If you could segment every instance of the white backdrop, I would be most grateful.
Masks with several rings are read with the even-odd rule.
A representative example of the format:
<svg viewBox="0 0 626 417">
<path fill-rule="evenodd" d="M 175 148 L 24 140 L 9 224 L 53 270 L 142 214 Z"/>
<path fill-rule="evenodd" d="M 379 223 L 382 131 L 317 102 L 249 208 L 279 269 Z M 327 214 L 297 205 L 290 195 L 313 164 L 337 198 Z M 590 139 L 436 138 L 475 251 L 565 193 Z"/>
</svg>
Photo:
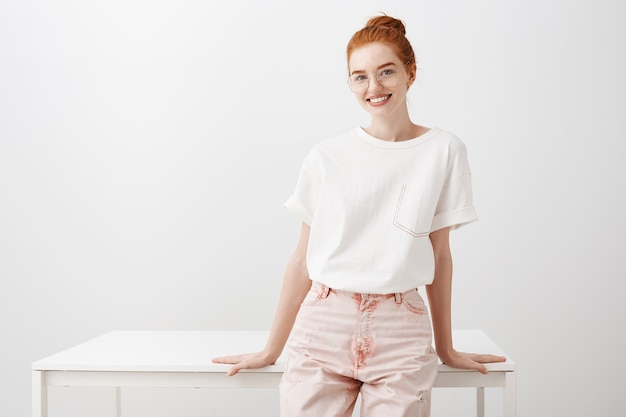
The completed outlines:
<svg viewBox="0 0 626 417">
<path fill-rule="evenodd" d="M 626 114 L 626 7 L 622 1 L 495 0 L 345 1 L 299 3 L 280 0 L 225 2 L 193 0 L 157 1 L 6 0 L 0 3 L 0 348 L 0 416 L 30 416 L 30 362 L 113 329 L 266 329 L 271 323 L 283 270 L 300 228 L 297 221 L 281 206 L 292 190 L 302 158 L 314 143 L 368 121 L 345 85 L 345 44 L 369 17 L 381 11 L 404 19 L 423 71 L 423 80 L 409 94 L 414 121 L 454 131 L 466 142 L 474 175 L 475 201 L 481 221 L 453 233 L 455 268 L 453 319 L 455 328 L 483 328 L 519 365 L 519 416 L 626 415 L 618 373 L 623 371 L 625 270 L 624 261 L 626 152 L 623 119 Z M 234 392 L 129 390 L 124 398 L 128 416 L 277 416 L 277 392 L 253 390 L 242 400 Z M 51 393 L 52 416 L 102 416 L 104 397 L 98 389 L 58 389 Z M 472 416 L 472 393 L 438 389 L 434 397 L 435 416 Z M 497 392 L 488 399 L 491 411 L 498 412 Z"/>
</svg>

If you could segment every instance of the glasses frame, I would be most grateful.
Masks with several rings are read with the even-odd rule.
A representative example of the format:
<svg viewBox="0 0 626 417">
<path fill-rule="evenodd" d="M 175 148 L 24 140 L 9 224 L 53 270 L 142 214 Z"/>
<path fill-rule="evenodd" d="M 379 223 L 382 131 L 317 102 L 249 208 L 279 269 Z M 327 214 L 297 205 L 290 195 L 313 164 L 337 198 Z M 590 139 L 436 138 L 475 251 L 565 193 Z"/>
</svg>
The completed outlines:
<svg viewBox="0 0 626 417">
<path fill-rule="evenodd" d="M 396 68 L 391 68 L 387 67 L 380 70 L 373 74 L 371 73 L 360 73 L 348 75 L 347 79 L 346 81 L 350 90 L 355 93 L 361 93 L 365 92 L 369 87 L 372 74 L 379 85 L 383 87 L 389 88 L 396 87 L 400 73 L 400 71 Z M 367 76 L 367 81 L 363 81 L 362 87 L 358 88 L 353 85 L 352 78 L 356 76 Z M 391 71 L 393 73 L 386 77 L 384 74 L 387 71 Z"/>
</svg>

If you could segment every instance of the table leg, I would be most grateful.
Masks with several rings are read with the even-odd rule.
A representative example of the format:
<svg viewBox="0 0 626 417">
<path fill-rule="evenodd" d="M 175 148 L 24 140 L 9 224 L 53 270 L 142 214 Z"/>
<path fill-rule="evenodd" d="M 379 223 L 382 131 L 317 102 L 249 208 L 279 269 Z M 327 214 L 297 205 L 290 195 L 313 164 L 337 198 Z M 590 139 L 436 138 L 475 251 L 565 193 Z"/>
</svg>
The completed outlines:
<svg viewBox="0 0 626 417">
<path fill-rule="evenodd" d="M 112 390 L 112 400 L 110 404 L 111 404 L 112 408 L 110 412 L 111 417 L 121 417 L 121 391 L 120 387 L 113 387 Z"/>
<path fill-rule="evenodd" d="M 484 417 L 485 413 L 485 388 L 483 387 L 478 387 L 476 388 L 477 394 L 477 417 Z"/>
<path fill-rule="evenodd" d="M 504 417 L 516 417 L 516 376 L 515 372 L 506 372 L 505 375 L 504 400 Z"/>
<path fill-rule="evenodd" d="M 43 371 L 32 371 L 32 417 L 48 417 L 48 392 L 45 380 L 45 375 Z"/>
</svg>

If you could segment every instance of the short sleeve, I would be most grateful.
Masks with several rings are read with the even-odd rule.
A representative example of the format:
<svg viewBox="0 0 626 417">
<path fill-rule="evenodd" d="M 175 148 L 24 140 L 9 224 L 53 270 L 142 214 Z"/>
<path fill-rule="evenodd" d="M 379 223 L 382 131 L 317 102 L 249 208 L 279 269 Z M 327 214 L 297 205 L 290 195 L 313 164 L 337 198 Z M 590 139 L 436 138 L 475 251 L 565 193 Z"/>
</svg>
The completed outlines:
<svg viewBox="0 0 626 417">
<path fill-rule="evenodd" d="M 473 195 L 470 169 L 467 157 L 467 153 L 465 145 L 457 138 L 450 143 L 446 180 L 440 194 L 435 213 L 431 227 L 431 231 L 437 230 L 447 227 L 454 229 L 478 220 L 477 214 L 473 204 Z"/>
<path fill-rule="evenodd" d="M 294 192 L 287 200 L 284 205 L 289 211 L 293 213 L 302 221 L 308 225 L 311 225 L 319 197 L 321 186 L 321 182 L 319 174 L 319 161 L 313 150 L 307 156 L 303 162 L 300 171 Z"/>
</svg>

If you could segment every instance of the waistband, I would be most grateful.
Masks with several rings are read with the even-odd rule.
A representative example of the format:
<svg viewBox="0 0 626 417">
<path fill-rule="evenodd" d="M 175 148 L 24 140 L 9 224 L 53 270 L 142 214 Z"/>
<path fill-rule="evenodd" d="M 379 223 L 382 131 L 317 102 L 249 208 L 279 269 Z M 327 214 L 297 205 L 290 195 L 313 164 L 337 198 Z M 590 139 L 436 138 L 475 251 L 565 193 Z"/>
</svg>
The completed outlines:
<svg viewBox="0 0 626 417">
<path fill-rule="evenodd" d="M 312 281 L 311 289 L 318 289 L 321 298 L 328 298 L 329 293 L 333 293 L 340 294 L 348 296 L 355 298 L 364 299 L 384 299 L 395 298 L 395 302 L 399 304 L 401 303 L 405 295 L 411 293 L 418 292 L 417 288 L 413 289 L 403 292 L 385 294 L 367 293 L 361 293 L 342 290 L 338 290 L 330 287 L 317 281 Z"/>
</svg>

